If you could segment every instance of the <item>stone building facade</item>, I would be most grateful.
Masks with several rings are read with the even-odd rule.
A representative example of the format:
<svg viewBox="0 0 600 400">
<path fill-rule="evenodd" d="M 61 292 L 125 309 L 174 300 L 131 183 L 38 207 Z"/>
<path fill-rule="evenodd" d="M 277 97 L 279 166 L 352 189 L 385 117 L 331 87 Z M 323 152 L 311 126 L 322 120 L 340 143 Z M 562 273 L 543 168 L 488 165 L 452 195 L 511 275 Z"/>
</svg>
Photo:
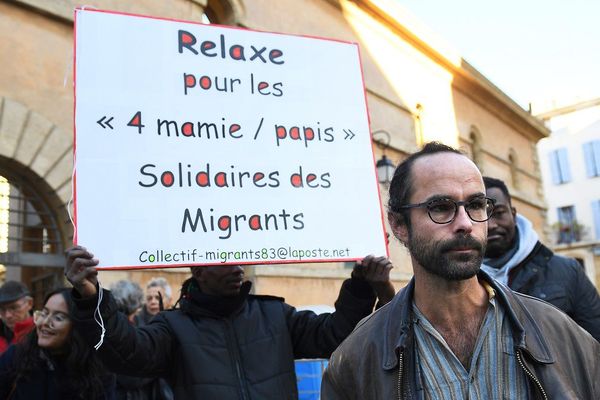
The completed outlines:
<svg viewBox="0 0 600 400">
<path fill-rule="evenodd" d="M 427 141 L 436 140 L 461 148 L 476 162 L 484 174 L 501 178 L 509 184 L 519 210 L 532 220 L 538 231 L 544 231 L 545 209 L 535 143 L 549 134 L 547 128 L 514 102 L 430 31 L 411 18 L 393 0 L 138 0 L 134 2 L 95 0 L 95 8 L 184 20 L 208 22 L 266 31 L 318 36 L 356 42 L 360 47 L 376 160 L 384 154 L 396 164 Z M 0 263 L 6 266 L 5 278 L 24 280 L 39 294 L 62 279 L 63 252 L 72 242 L 73 230 L 68 211 L 71 192 L 73 141 L 73 90 L 72 86 L 73 8 L 82 4 L 68 0 L 13 0 L 0 2 L 0 59 L 4 62 L 0 74 L 0 177 L 0 255 Z M 333 304 L 342 280 L 349 276 L 352 264 L 333 263 L 248 267 L 247 274 L 255 283 L 256 292 L 283 296 L 294 305 Z M 176 289 L 188 273 L 184 270 L 102 272 L 100 278 L 104 285 L 124 277 L 143 283 L 153 276 L 165 275 Z M 390 242 L 390 256 L 396 267 L 393 273 L 394 283 L 401 288 L 411 276 L 410 260 L 404 248 L 393 238 Z M 385 206 L 387 186 L 381 184 L 382 201 Z"/>
</svg>

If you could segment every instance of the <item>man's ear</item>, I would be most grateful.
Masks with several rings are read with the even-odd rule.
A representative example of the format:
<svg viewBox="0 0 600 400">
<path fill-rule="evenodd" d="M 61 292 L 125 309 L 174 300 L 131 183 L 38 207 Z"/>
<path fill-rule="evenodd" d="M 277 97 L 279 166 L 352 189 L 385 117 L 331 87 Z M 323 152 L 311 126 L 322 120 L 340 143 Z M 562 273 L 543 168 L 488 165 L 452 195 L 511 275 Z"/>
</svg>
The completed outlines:
<svg viewBox="0 0 600 400">
<path fill-rule="evenodd" d="M 388 221 L 395 237 L 399 240 L 404 244 L 408 243 L 408 229 L 406 224 L 401 214 L 388 211 Z"/>
<path fill-rule="evenodd" d="M 516 224 L 516 216 L 517 212 L 516 208 L 511 206 L 511 211 L 513 218 Z"/>
</svg>

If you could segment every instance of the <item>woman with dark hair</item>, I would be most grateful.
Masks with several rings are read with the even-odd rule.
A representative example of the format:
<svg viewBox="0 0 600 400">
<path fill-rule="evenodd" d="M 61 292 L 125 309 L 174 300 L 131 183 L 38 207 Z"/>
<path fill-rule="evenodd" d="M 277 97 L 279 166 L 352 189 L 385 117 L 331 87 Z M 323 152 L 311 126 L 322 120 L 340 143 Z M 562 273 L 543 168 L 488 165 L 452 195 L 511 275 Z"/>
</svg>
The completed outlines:
<svg viewBox="0 0 600 400">
<path fill-rule="evenodd" d="M 71 289 L 62 288 L 49 293 L 45 298 L 43 310 L 34 312 L 35 328 L 19 344 L 11 346 L 0 358 L 0 400 L 42 399 L 95 400 L 115 400 L 115 380 L 114 375 L 107 373 L 93 351 L 73 327 L 69 311 L 72 303 Z"/>
</svg>

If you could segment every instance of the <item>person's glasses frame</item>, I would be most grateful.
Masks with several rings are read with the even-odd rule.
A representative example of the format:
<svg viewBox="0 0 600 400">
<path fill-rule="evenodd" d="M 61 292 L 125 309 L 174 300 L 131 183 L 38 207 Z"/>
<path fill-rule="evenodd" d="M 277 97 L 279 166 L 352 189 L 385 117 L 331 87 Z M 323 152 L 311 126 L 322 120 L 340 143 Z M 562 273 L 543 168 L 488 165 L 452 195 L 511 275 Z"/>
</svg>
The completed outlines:
<svg viewBox="0 0 600 400">
<path fill-rule="evenodd" d="M 42 325 L 46 320 L 50 321 L 48 323 L 51 327 L 55 328 L 65 324 L 70 320 L 69 316 L 61 312 L 52 313 L 45 311 L 36 310 L 33 314 L 34 323 L 37 325 Z"/>
<path fill-rule="evenodd" d="M 496 200 L 488 197 L 480 196 L 464 201 L 458 201 L 448 198 L 437 198 L 425 202 L 400 206 L 399 209 L 426 208 L 430 219 L 437 224 L 448 224 L 454 221 L 458 212 L 459 207 L 463 206 L 469 218 L 475 222 L 484 222 L 488 220 L 492 217 Z M 475 211 L 485 211 L 485 217 L 481 217 L 475 214 L 475 218 L 472 214 Z"/>
</svg>

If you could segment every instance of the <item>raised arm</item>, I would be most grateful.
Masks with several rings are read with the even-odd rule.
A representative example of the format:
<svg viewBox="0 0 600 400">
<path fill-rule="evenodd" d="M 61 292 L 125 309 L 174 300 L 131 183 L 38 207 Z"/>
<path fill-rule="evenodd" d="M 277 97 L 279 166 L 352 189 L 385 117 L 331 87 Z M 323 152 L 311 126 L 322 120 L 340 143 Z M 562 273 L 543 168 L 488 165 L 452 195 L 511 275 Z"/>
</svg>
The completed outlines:
<svg viewBox="0 0 600 400">
<path fill-rule="evenodd" d="M 317 315 L 310 311 L 296 311 L 293 307 L 287 306 L 287 321 L 292 338 L 295 357 L 306 358 L 328 358 L 335 349 L 352 331 L 358 322 L 372 312 L 376 293 L 379 297 L 381 305 L 386 303 L 392 299 L 395 293 L 394 288 L 389 280 L 389 274 L 393 264 L 385 257 L 368 256 L 355 265 L 351 275 L 351 279 L 347 279 L 342 285 L 338 298 L 335 304 L 335 312 Z"/>
<path fill-rule="evenodd" d="M 82 298 L 96 297 L 97 293 L 98 273 L 95 267 L 98 265 L 98 259 L 94 258 L 94 255 L 82 246 L 74 246 L 66 251 L 66 262 L 64 274 L 67 279 Z"/>
<path fill-rule="evenodd" d="M 152 323 L 139 329 L 130 324 L 126 316 L 118 311 L 116 303 L 109 290 L 103 290 L 101 303 L 98 307 L 98 299 L 99 290 L 96 266 L 99 262 L 87 249 L 81 246 L 76 246 L 66 251 L 65 275 L 74 288 L 73 297 L 75 307 L 71 311 L 75 329 L 83 336 L 90 346 L 94 346 L 100 342 L 102 333 L 99 322 L 100 318 L 95 313 L 98 308 L 106 331 L 101 345 L 98 350 L 98 354 L 107 367 L 114 372 L 130 375 L 143 376 L 158 376 L 167 373 L 170 363 L 173 335 L 169 324 L 162 315 L 158 315 Z"/>
</svg>

